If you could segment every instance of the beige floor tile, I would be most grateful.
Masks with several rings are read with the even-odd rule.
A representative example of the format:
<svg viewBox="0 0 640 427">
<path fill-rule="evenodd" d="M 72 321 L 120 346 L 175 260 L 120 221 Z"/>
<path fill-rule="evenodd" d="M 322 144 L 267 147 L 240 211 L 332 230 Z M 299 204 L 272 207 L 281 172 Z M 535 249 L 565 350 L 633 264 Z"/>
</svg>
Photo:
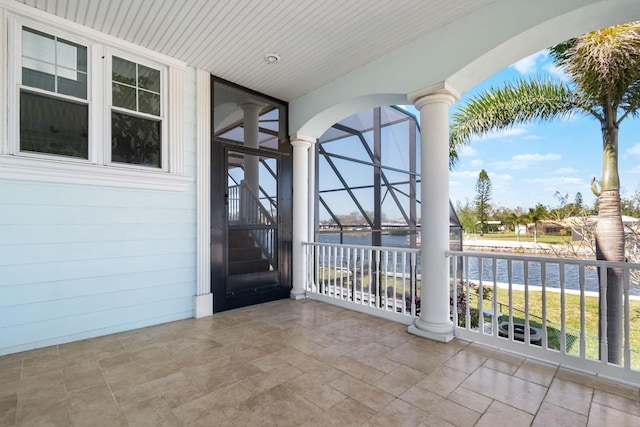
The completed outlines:
<svg viewBox="0 0 640 427">
<path fill-rule="evenodd" d="M 324 411 L 305 399 L 293 390 L 288 388 L 284 385 L 280 385 L 243 401 L 238 407 L 236 412 L 229 416 L 234 423 L 239 426 L 279 426 L 283 427 L 292 426 L 297 426 L 311 420 Z"/>
<path fill-rule="evenodd" d="M 130 387 L 145 383 L 148 381 L 140 367 L 135 361 L 131 361 L 131 362 L 119 364 L 109 369 L 103 369 L 103 373 L 106 380 L 114 392 Z"/>
<path fill-rule="evenodd" d="M 8 394 L 0 398 L 0 426 L 7 426 L 15 424 L 16 420 L 18 400 L 18 392 L 12 394 Z"/>
<path fill-rule="evenodd" d="M 409 342 L 387 353 L 386 357 L 394 361 L 424 372 L 428 374 L 432 372 L 442 365 L 445 361 L 449 359 L 449 355 L 444 354 L 440 352 L 428 350 L 421 346 Z"/>
<path fill-rule="evenodd" d="M 563 427 L 583 427 L 587 425 L 587 417 L 569 410 L 544 402 L 541 406 L 531 427 L 548 427 L 561 422 Z"/>
<path fill-rule="evenodd" d="M 24 399 L 20 395 L 17 414 L 17 426 L 71 426 L 68 409 L 68 401 L 64 392 L 61 393 L 56 393 L 46 397 Z"/>
<path fill-rule="evenodd" d="M 371 417 L 376 414 L 376 412 L 359 402 L 349 398 L 346 398 L 313 419 L 303 424 L 304 427 L 347 426 L 359 426 Z"/>
<path fill-rule="evenodd" d="M 221 410 L 214 409 L 209 411 L 206 415 L 191 422 L 184 424 L 184 427 L 213 427 L 211 426 L 220 427 L 237 427 Z"/>
<path fill-rule="evenodd" d="M 304 373 L 296 368 L 291 366 L 287 367 L 275 369 L 268 372 L 259 373 L 248 378 L 240 382 L 240 384 L 250 390 L 254 390 L 258 393 L 262 392 L 288 381 Z"/>
<path fill-rule="evenodd" d="M 379 410 L 394 400 L 393 396 L 375 387 L 349 375 L 345 375 L 329 383 L 330 386 L 344 394 L 374 410 Z"/>
<path fill-rule="evenodd" d="M 497 359 L 493 358 L 488 358 L 482 366 L 491 369 L 510 375 L 512 375 L 519 369 L 519 365 L 514 365 L 514 364 Z"/>
<path fill-rule="evenodd" d="M 410 334 L 406 330 L 402 331 L 398 331 L 391 334 L 387 335 L 382 338 L 378 339 L 377 342 L 378 343 L 391 348 L 395 348 L 405 343 L 414 340 L 415 336 Z"/>
<path fill-rule="evenodd" d="M 640 403 L 638 400 L 632 399 L 609 393 L 597 389 L 594 390 L 593 401 L 600 404 L 637 416 L 640 416 Z"/>
<path fill-rule="evenodd" d="M 428 375 L 425 379 L 417 383 L 417 386 L 437 394 L 443 397 L 447 396 L 457 388 L 468 376 L 468 374 L 462 372 L 445 366 L 441 366 Z"/>
<path fill-rule="evenodd" d="M 165 392 L 169 392 L 178 388 L 186 387 L 194 383 L 182 372 L 175 374 L 159 379 L 128 387 L 114 392 L 116 400 L 120 406 L 124 406 L 159 395 Z"/>
<path fill-rule="evenodd" d="M 494 401 L 489 407 L 479 420 L 475 427 L 502 427 L 525 426 L 529 426 L 533 420 L 533 415 L 497 401 Z M 563 424 L 554 424 L 559 425 Z"/>
<path fill-rule="evenodd" d="M 588 426 L 598 427 L 619 426 L 627 426 L 631 427 L 640 425 L 640 417 L 612 408 L 596 403 L 592 403 L 589 413 Z"/>
<path fill-rule="evenodd" d="M 399 396 L 413 386 L 424 379 L 425 379 L 426 375 L 425 373 L 405 366 L 401 366 L 387 374 L 375 382 L 374 381 L 374 386 L 395 396 Z"/>
<path fill-rule="evenodd" d="M 102 371 L 97 361 L 91 357 L 92 358 L 86 358 L 81 356 L 77 359 L 73 359 L 72 363 L 63 369 L 63 372 L 65 387 L 68 392 L 85 388 L 98 384 L 105 381 Z"/>
<path fill-rule="evenodd" d="M 167 427 L 179 427 L 182 425 L 169 408 L 160 397 L 156 396 L 148 399 L 136 402 L 122 407 L 122 410 L 126 418 L 129 427 L 156 427 L 160 426 Z"/>
<path fill-rule="evenodd" d="M 429 414 L 402 400 L 396 399 L 368 420 L 362 425 L 369 427 L 386 427 L 390 426 L 399 427 L 413 427 L 425 422 L 429 419 Z"/>
<path fill-rule="evenodd" d="M 463 387 L 459 387 L 447 396 L 447 399 L 473 410 L 480 413 L 484 413 L 493 401 L 492 399 L 470 390 Z"/>
<path fill-rule="evenodd" d="M 196 398 L 172 409 L 172 411 L 177 418 L 187 426 L 197 420 L 207 416 L 210 412 L 221 412 L 228 416 L 234 414 L 242 403 L 256 394 L 236 383 Z"/>
<path fill-rule="evenodd" d="M 638 401 L 640 401 L 640 387 L 634 387 L 609 380 L 601 378 L 596 378 L 593 384 L 594 388 L 613 394 L 621 396 Z"/>
<path fill-rule="evenodd" d="M 194 383 L 200 387 L 204 392 L 210 392 L 234 383 L 262 372 L 259 369 L 248 362 L 234 358 L 223 361 L 216 361 L 208 364 L 186 369 L 184 371 Z"/>
<path fill-rule="evenodd" d="M 520 378 L 548 387 L 551 383 L 557 370 L 557 366 L 529 359 L 526 359 L 520 366 L 514 375 Z"/>
<path fill-rule="evenodd" d="M 444 365 L 462 372 L 469 374 L 476 370 L 479 367 L 487 360 L 487 357 L 471 352 L 464 350 L 462 350 L 445 362 Z"/>
<path fill-rule="evenodd" d="M 22 365 L 20 361 L 11 365 L 5 366 L 0 368 L 0 387 L 5 384 L 15 382 L 20 380 L 22 376 Z"/>
<path fill-rule="evenodd" d="M 80 427 L 84 426 L 127 427 L 127 422 L 120 408 L 114 399 L 109 388 L 105 383 L 79 390 L 68 394 L 69 400 L 69 416 L 74 427 Z"/>
<path fill-rule="evenodd" d="M 473 426 L 477 421 L 481 414 L 475 411 L 416 386 L 410 389 L 399 397 L 402 400 L 411 404 L 456 426 L 464 427 L 467 426 Z"/>
<path fill-rule="evenodd" d="M 341 371 L 366 382 L 372 384 L 386 374 L 384 372 L 347 356 L 342 357 L 330 362 L 330 365 Z"/>
<path fill-rule="evenodd" d="M 480 367 L 462 383 L 464 387 L 503 403 L 519 408 L 532 414 L 536 413 L 547 391 L 547 388 L 531 382 L 482 367 Z"/>
<path fill-rule="evenodd" d="M 589 410 L 593 394 L 593 388 L 585 386 L 568 381 L 555 378 L 549 388 L 545 401 L 581 414 L 586 414 Z"/>
</svg>

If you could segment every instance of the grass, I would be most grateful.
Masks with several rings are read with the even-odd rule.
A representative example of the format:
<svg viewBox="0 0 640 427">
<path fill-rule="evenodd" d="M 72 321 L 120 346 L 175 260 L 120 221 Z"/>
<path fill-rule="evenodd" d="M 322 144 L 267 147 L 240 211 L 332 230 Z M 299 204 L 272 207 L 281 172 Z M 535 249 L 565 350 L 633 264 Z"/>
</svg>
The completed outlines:
<svg viewBox="0 0 640 427">
<path fill-rule="evenodd" d="M 514 232 L 500 232 L 498 233 L 485 233 L 484 235 L 476 234 L 465 234 L 465 238 L 469 239 L 488 240 L 518 241 L 518 238 Z M 570 236 L 554 235 L 545 235 L 538 233 L 538 243 L 561 244 L 571 239 Z M 534 242 L 534 234 L 529 234 L 527 235 L 521 235 L 519 241 L 523 242 Z"/>
</svg>

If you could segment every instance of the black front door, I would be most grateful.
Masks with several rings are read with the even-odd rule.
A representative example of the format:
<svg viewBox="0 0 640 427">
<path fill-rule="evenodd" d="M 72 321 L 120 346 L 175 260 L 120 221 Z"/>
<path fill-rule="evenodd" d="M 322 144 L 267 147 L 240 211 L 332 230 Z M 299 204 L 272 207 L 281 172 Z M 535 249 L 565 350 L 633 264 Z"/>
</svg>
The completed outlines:
<svg viewBox="0 0 640 427">
<path fill-rule="evenodd" d="M 258 147 L 248 147 L 244 140 L 246 124 L 241 115 L 229 108 L 230 100 L 234 101 L 232 105 L 242 105 L 244 94 L 241 89 L 216 82 L 214 86 L 214 136 L 211 155 L 211 285 L 215 312 L 288 297 L 290 292 L 291 212 L 291 161 L 288 141 L 280 136 L 278 130 L 281 111 L 265 102 L 260 112 L 258 126 Z M 220 111 L 226 116 L 216 118 L 216 99 L 222 99 Z M 225 124 L 216 130 L 218 122 Z M 253 93 L 251 102 L 257 102 Z"/>
</svg>

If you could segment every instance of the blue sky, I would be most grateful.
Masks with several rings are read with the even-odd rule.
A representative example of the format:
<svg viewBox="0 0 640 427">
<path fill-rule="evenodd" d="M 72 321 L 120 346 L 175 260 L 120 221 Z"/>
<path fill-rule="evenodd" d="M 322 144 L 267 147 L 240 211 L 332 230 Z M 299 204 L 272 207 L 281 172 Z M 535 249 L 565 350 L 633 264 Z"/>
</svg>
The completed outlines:
<svg viewBox="0 0 640 427">
<path fill-rule="evenodd" d="M 474 141 L 461 152 L 459 165 L 450 173 L 450 197 L 453 202 L 473 200 L 475 183 L 481 168 L 486 170 L 492 182 L 494 206 L 517 207 L 529 208 L 539 202 L 552 207 L 560 205 L 554 195 L 556 191 L 569 194 L 569 200 L 573 201 L 575 194 L 581 192 L 586 203 L 592 205 L 595 198 L 590 189 L 590 181 L 593 176 L 600 180 L 602 159 L 601 148 L 602 144 L 599 123 L 590 117 L 577 115 L 568 119 L 536 125 L 521 126 Z M 619 140 L 619 167 L 622 190 L 633 194 L 640 186 L 640 119 L 628 118 L 620 125 Z M 554 68 L 545 50 L 523 59 L 491 77 L 464 95 L 461 102 L 452 106 L 452 112 L 470 96 L 492 86 L 498 86 L 502 83 L 524 77 L 549 76 L 564 78 L 561 72 Z"/>
</svg>

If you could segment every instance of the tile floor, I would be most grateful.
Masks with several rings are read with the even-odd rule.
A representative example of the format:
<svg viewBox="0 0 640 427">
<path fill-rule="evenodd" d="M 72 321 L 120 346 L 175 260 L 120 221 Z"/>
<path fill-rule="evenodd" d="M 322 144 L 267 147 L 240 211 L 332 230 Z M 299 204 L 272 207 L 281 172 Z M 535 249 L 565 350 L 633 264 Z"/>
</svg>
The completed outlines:
<svg viewBox="0 0 640 427">
<path fill-rule="evenodd" d="M 204 319 L 190 319 L 128 332 L 0 357 L 0 426 L 300 426 L 355 425 L 374 426 L 640 426 L 640 390 L 456 340 L 447 345 L 408 335 L 405 326 L 310 300 L 284 300 L 213 315 Z"/>
</svg>

